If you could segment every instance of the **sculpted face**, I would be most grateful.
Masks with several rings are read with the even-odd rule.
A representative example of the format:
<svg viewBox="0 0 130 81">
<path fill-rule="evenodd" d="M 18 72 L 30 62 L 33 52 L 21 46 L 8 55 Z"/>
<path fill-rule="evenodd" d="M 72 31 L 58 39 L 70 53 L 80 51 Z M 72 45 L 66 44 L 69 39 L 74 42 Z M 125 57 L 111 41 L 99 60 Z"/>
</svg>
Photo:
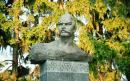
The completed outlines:
<svg viewBox="0 0 130 81">
<path fill-rule="evenodd" d="M 61 17 L 59 20 L 58 25 L 57 23 L 60 34 L 61 37 L 68 37 L 73 36 L 73 35 L 75 31 L 75 23 L 72 16 L 70 14 L 66 14 L 62 16 Z"/>
</svg>

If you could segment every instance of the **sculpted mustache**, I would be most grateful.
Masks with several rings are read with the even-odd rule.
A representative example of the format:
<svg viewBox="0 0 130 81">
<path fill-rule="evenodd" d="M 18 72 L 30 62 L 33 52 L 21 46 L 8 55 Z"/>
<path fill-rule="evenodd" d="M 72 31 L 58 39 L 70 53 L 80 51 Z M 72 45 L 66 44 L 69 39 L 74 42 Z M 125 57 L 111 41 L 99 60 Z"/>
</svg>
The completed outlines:
<svg viewBox="0 0 130 81">
<path fill-rule="evenodd" d="M 69 34 L 71 33 L 65 30 L 61 30 L 60 34 L 62 32 L 64 32 L 69 33 Z"/>
<path fill-rule="evenodd" d="M 70 33 L 65 30 L 61 30 L 61 32 L 63 32 Z"/>
</svg>

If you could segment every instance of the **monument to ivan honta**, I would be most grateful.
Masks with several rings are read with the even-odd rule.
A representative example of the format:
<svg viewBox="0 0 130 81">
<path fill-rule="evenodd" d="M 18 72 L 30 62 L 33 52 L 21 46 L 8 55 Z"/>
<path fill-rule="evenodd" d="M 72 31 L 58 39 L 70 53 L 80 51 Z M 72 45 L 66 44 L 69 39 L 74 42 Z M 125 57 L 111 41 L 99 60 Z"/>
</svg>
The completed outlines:
<svg viewBox="0 0 130 81">
<path fill-rule="evenodd" d="M 89 59 L 87 54 L 83 51 L 77 47 L 73 41 L 74 37 L 74 33 L 76 29 L 76 22 L 74 20 L 73 16 L 68 13 L 67 13 L 60 17 L 58 24 L 57 22 L 57 25 L 60 33 L 60 37 L 59 40 L 54 41 L 49 43 L 40 43 L 32 46 L 31 48 L 29 57 L 32 64 L 39 64 L 41 68 L 41 73 L 40 80 L 43 81 L 88 81 L 88 74 L 89 70 L 88 59 Z"/>
</svg>

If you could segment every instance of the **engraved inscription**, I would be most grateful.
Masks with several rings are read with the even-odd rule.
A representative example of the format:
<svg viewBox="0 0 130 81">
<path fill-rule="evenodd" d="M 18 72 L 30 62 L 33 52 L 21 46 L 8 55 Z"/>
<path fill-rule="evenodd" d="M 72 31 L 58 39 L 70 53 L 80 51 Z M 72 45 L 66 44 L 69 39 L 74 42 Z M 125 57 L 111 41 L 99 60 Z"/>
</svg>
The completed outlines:
<svg viewBox="0 0 130 81">
<path fill-rule="evenodd" d="M 63 61 L 49 61 L 45 62 L 47 63 L 47 72 L 65 72 L 78 73 L 88 73 L 89 68 L 87 67 L 89 67 L 88 63 L 82 63 L 84 62 L 80 63 L 82 62 L 77 62 Z"/>
</svg>

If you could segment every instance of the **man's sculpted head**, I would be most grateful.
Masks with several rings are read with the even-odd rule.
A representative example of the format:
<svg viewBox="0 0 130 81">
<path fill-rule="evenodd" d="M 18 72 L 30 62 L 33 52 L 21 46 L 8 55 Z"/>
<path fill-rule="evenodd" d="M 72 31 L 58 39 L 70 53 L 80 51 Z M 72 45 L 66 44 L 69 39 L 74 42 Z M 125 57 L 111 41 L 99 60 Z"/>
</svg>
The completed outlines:
<svg viewBox="0 0 130 81">
<path fill-rule="evenodd" d="M 61 37 L 69 37 L 73 36 L 76 28 L 75 27 L 75 23 L 73 18 L 72 15 L 71 15 L 67 13 L 65 14 L 62 16 L 61 16 L 57 25 L 58 25 L 58 27 L 60 34 Z"/>
<path fill-rule="evenodd" d="M 44 61 L 49 59 L 50 60 L 59 60 L 74 61 L 86 61 L 87 59 L 87 55 L 81 50 L 73 43 L 73 39 L 74 33 L 76 29 L 75 22 L 73 18 L 70 14 L 67 13 L 65 14 L 64 15 L 60 17 L 58 24 L 57 24 L 59 29 L 60 35 L 60 39 L 58 40 L 56 40 L 50 43 L 40 43 L 35 45 L 31 47 L 30 53 L 30 57 L 31 63 L 35 63 L 39 64 L 44 62 Z"/>
</svg>

